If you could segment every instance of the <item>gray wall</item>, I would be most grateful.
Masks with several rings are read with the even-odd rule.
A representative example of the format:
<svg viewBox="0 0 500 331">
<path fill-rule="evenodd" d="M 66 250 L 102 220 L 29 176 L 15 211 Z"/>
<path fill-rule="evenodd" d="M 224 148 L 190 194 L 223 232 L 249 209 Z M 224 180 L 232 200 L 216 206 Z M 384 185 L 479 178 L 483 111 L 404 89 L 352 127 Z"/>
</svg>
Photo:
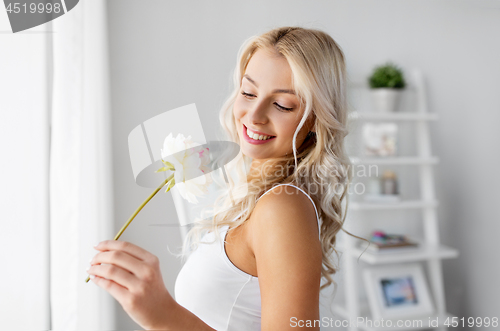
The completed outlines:
<svg viewBox="0 0 500 331">
<path fill-rule="evenodd" d="M 439 210 L 441 238 L 444 244 L 460 249 L 460 258 L 443 262 L 448 311 L 460 316 L 498 316 L 500 291 L 497 281 L 500 277 L 497 254 L 496 238 L 500 230 L 500 217 L 497 188 L 500 184 L 497 167 L 500 157 L 498 152 L 500 113 L 500 1 L 275 1 L 154 1 L 108 0 L 111 59 L 115 201 L 116 229 L 120 228 L 127 218 L 152 190 L 135 186 L 128 155 L 127 136 L 136 125 L 160 113 L 191 103 L 196 103 L 208 139 L 214 139 L 218 124 L 218 111 L 229 90 L 230 77 L 235 64 L 236 52 L 244 39 L 277 26 L 294 25 L 323 29 L 334 37 L 346 54 L 349 73 L 354 76 L 366 76 L 375 65 L 391 59 L 405 68 L 420 67 L 427 79 L 430 111 L 438 113 L 441 120 L 432 126 L 433 151 L 441 160 L 436 176 L 437 196 L 441 203 Z M 176 217 L 171 196 L 162 194 L 153 200 L 122 236 L 122 240 L 130 240 L 160 257 L 165 282 L 171 293 L 181 263 L 169 253 L 180 245 L 179 229 L 174 226 L 149 226 L 156 223 L 175 224 Z M 131 329 L 137 325 L 118 307 L 118 328 Z"/>
</svg>

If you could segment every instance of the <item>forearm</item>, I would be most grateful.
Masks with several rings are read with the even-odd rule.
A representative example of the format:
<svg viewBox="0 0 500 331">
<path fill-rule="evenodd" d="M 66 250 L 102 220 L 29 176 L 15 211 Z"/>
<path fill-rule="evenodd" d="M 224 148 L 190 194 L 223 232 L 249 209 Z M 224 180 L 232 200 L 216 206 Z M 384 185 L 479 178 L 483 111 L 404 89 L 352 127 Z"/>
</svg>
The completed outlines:
<svg viewBox="0 0 500 331">
<path fill-rule="evenodd" d="M 194 314 L 179 304 L 174 300 L 172 300 L 170 309 L 167 310 L 166 318 L 162 325 L 152 328 L 148 330 L 173 330 L 177 331 L 182 330 L 191 331 L 189 330 L 200 331 L 212 331 L 216 330 L 209 326 L 198 317 Z"/>
</svg>

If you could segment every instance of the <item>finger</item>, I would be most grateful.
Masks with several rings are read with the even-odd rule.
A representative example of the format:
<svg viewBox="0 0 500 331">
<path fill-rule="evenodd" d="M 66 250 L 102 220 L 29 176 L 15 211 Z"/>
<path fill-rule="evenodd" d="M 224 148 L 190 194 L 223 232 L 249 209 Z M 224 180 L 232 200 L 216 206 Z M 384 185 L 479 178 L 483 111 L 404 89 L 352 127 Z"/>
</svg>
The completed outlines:
<svg viewBox="0 0 500 331">
<path fill-rule="evenodd" d="M 99 243 L 98 245 L 94 246 L 94 248 L 101 251 L 112 250 L 120 250 L 125 252 L 139 259 L 140 260 L 147 261 L 151 260 L 154 255 L 140 247 L 133 244 L 129 242 L 116 240 L 106 240 Z"/>
<path fill-rule="evenodd" d="M 110 264 L 104 265 L 95 265 L 90 267 L 87 272 L 91 275 L 93 275 L 110 280 L 127 289 L 133 288 L 139 285 L 139 279 L 131 273 L 117 266 Z"/>
<path fill-rule="evenodd" d="M 90 263 L 91 265 L 106 264 L 111 264 L 121 268 L 131 273 L 140 278 L 144 277 L 144 272 L 145 270 L 143 261 L 123 251 L 102 251 L 104 252 L 97 253 L 91 261 Z"/>
<path fill-rule="evenodd" d="M 129 295 L 127 288 L 124 287 L 111 280 L 107 279 L 98 276 L 94 276 L 96 277 L 90 279 L 96 284 L 96 285 L 102 288 L 112 295 L 117 301 L 121 303 L 126 302 L 127 299 Z"/>
</svg>

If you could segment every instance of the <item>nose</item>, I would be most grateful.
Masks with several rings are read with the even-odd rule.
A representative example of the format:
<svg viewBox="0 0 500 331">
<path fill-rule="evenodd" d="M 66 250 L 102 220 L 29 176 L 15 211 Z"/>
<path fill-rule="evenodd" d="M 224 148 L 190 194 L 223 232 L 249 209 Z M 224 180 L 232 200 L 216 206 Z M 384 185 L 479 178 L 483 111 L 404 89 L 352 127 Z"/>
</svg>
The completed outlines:
<svg viewBox="0 0 500 331">
<path fill-rule="evenodd" d="M 258 124 L 265 124 L 268 122 L 267 105 L 263 102 L 256 102 L 251 105 L 248 110 L 247 115 L 249 120 L 251 124 L 257 125 Z"/>
</svg>

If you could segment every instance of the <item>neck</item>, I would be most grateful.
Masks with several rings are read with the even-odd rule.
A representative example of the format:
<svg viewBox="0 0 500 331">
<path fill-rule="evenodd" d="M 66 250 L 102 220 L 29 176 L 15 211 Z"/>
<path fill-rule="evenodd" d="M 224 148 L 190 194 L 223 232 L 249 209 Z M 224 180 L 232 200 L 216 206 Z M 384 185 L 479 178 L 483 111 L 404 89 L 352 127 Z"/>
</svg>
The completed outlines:
<svg viewBox="0 0 500 331">
<path fill-rule="evenodd" d="M 266 181 L 267 178 L 274 178 L 278 177 L 285 178 L 292 174 L 293 170 L 293 165 L 291 168 L 284 163 L 286 162 L 268 162 L 271 161 L 267 159 L 265 160 L 253 160 L 250 166 L 250 170 L 247 177 L 248 182 L 255 181 Z"/>
<path fill-rule="evenodd" d="M 254 180 L 258 179 L 262 180 L 266 176 L 263 172 L 263 163 L 266 161 L 264 160 L 252 159 L 251 165 L 250 166 L 250 170 L 248 175 L 248 179 L 250 180 Z"/>
</svg>

